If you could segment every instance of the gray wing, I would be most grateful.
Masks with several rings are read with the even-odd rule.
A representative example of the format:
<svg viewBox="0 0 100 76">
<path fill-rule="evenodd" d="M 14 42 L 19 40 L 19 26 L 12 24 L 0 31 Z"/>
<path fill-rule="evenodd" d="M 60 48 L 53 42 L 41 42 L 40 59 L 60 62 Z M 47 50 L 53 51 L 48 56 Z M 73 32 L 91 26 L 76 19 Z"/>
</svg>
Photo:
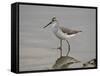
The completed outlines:
<svg viewBox="0 0 100 76">
<path fill-rule="evenodd" d="M 80 32 L 82 31 L 74 30 L 64 27 L 60 26 L 60 28 L 62 31 L 63 32 L 69 34 L 67 35 L 75 34 L 79 32 Z"/>
</svg>

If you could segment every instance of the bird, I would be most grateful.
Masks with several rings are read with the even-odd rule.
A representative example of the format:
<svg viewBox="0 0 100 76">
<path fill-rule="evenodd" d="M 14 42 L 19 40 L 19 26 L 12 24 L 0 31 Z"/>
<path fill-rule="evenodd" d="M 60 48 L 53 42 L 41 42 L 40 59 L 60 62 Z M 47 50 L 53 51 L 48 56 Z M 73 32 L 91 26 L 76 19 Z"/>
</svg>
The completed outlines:
<svg viewBox="0 0 100 76">
<path fill-rule="evenodd" d="M 69 46 L 68 51 L 66 55 L 67 57 L 70 51 L 70 45 L 68 39 L 69 38 L 73 37 L 78 33 L 83 31 L 79 30 L 74 30 L 67 28 L 63 26 L 60 26 L 58 21 L 56 17 L 54 17 L 56 16 L 52 17 L 51 21 L 45 26 L 42 28 L 45 28 L 49 26 L 51 26 L 53 32 L 55 36 L 59 39 L 60 39 L 60 46 L 56 49 L 60 49 L 61 53 L 60 51 L 60 56 L 62 56 L 62 40 L 66 40 L 67 44 L 68 42 L 68 48 Z"/>
</svg>

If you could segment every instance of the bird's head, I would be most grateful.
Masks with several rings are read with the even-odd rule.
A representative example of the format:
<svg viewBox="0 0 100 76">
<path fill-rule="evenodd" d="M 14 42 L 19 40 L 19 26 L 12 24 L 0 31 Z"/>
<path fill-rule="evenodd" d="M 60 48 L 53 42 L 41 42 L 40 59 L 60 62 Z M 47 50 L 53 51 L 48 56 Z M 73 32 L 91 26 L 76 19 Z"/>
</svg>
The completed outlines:
<svg viewBox="0 0 100 76">
<path fill-rule="evenodd" d="M 45 26 L 42 28 L 45 28 L 50 25 L 55 21 L 57 21 L 56 17 L 54 16 L 49 23 Z"/>
<path fill-rule="evenodd" d="M 56 17 L 54 16 L 52 19 L 52 21 L 56 21 Z"/>
</svg>

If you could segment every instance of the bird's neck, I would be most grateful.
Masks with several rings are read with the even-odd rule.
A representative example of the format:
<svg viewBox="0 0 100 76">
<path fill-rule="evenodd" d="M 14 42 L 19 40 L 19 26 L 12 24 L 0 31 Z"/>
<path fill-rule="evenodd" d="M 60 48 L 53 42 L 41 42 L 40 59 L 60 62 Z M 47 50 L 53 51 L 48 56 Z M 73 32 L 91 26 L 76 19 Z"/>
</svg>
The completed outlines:
<svg viewBox="0 0 100 76">
<path fill-rule="evenodd" d="M 59 28 L 59 26 L 58 22 L 53 22 L 52 25 L 52 29 L 55 34 L 58 30 Z"/>
</svg>

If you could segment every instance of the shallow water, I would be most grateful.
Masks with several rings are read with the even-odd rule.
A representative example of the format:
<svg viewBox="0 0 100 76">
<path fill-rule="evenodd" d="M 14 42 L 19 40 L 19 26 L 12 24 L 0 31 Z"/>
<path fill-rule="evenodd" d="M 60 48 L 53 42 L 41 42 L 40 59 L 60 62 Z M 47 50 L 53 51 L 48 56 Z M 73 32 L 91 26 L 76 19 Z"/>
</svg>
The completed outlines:
<svg viewBox="0 0 100 76">
<path fill-rule="evenodd" d="M 49 50 L 51 49 L 39 48 L 32 48 L 30 49 L 25 49 L 24 52 L 24 54 L 22 54 L 23 52 L 20 52 L 20 62 L 21 66 L 20 64 L 20 70 L 25 70 L 23 71 L 28 70 L 42 70 L 40 69 L 44 70 L 42 69 L 48 69 L 53 65 L 57 58 L 58 56 L 59 58 L 59 51 L 58 53 L 56 49 L 53 49 Z"/>
<path fill-rule="evenodd" d="M 24 51 L 21 51 L 20 54 L 20 71 L 24 71 L 39 70 L 46 70 L 52 68 L 52 67 L 55 63 L 56 61 L 60 56 L 60 51 L 56 49 L 50 49 L 46 48 L 48 49 L 44 48 L 32 48 L 28 49 L 23 49 Z M 83 61 L 81 62 L 85 62 L 91 59 L 91 57 L 89 58 L 82 58 L 82 54 L 80 57 L 76 56 L 75 58 L 75 55 L 71 55 L 70 53 L 70 55 L 78 60 Z M 24 52 L 24 54 L 22 53 Z"/>
</svg>

